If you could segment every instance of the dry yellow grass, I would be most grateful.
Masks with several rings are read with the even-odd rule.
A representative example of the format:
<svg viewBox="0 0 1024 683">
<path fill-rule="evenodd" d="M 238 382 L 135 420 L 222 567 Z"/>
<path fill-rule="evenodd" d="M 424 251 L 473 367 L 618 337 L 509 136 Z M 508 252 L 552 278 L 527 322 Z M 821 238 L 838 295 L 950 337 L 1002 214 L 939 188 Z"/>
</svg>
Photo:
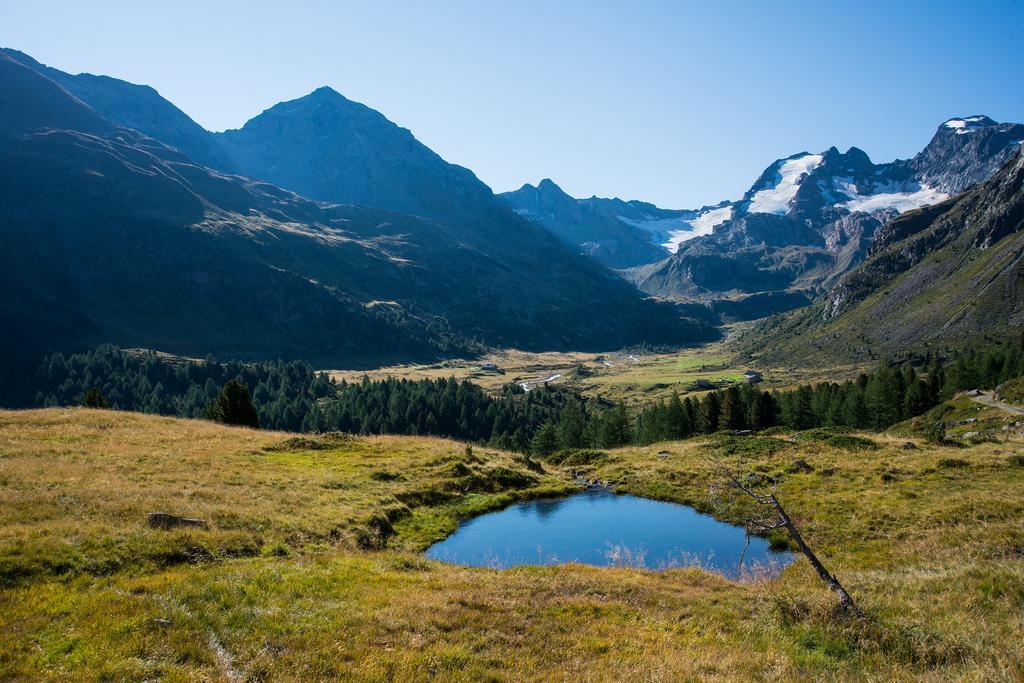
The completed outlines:
<svg viewBox="0 0 1024 683">
<path fill-rule="evenodd" d="M 698 570 L 647 571 L 570 566 L 499 571 L 446 566 L 410 552 L 453 527 L 455 519 L 521 497 L 568 488 L 566 476 L 532 472 L 515 456 L 442 440 L 386 437 L 284 444 L 289 435 L 235 429 L 199 422 L 100 411 L 50 410 L 0 413 L 0 572 L 8 583 L 0 592 L 0 680 L 320 680 L 681 680 L 720 679 L 1019 680 L 1024 674 L 1024 462 L 1019 441 L 970 447 L 901 449 L 905 439 L 867 434 L 877 445 L 815 434 L 736 438 L 718 436 L 611 452 L 583 472 L 640 494 L 708 506 L 707 485 L 715 474 L 703 455 L 712 451 L 738 470 L 776 477 L 784 503 L 799 517 L 809 540 L 874 618 L 863 624 L 833 615 L 834 599 L 800 561 L 775 580 L 736 584 Z M 162 532 L 145 528 L 144 514 L 156 508 L 211 519 L 210 531 Z M 369 535 L 388 544 L 385 550 L 361 550 L 360 539 L 391 508 L 395 535 Z M 194 554 L 156 552 L 167 544 Z M 793 468 L 796 458 L 813 468 Z"/>
<path fill-rule="evenodd" d="M 746 369 L 755 369 L 765 373 L 765 388 L 792 388 L 801 384 L 825 381 L 841 381 L 854 376 L 866 368 L 856 365 L 834 368 L 800 368 L 775 365 L 765 366 L 747 361 L 737 356 L 731 342 L 720 342 L 696 348 L 689 348 L 670 353 L 640 353 L 528 352 L 516 350 L 498 350 L 478 359 L 453 359 L 429 365 L 408 364 L 383 367 L 370 370 L 329 370 L 329 374 L 338 381 L 359 382 L 365 375 L 374 381 L 392 378 L 414 380 L 452 378 L 469 380 L 494 394 L 506 383 L 536 383 L 557 375 L 556 384 L 570 387 L 589 397 L 601 396 L 611 400 L 646 404 L 658 399 L 668 398 L 674 391 L 684 395 L 696 380 L 723 381 L 738 381 Z M 484 364 L 493 364 L 504 370 L 503 374 L 481 369 Z M 578 377 L 574 371 L 581 366 L 585 374 Z"/>
<path fill-rule="evenodd" d="M 375 546 L 391 538 L 391 524 L 403 519 L 407 532 L 400 541 L 421 545 L 453 530 L 459 517 L 520 498 L 564 491 L 569 487 L 563 479 L 529 471 L 521 457 L 480 448 L 467 459 L 464 444 L 426 437 L 303 438 L 290 434 L 225 427 L 209 422 L 86 409 L 0 412 L 0 575 L 23 576 L 85 572 L 108 573 L 132 565 L 168 565 L 182 560 L 340 547 Z M 210 531 L 161 532 L 145 528 L 146 515 L 155 510 L 209 521 Z"/>
</svg>

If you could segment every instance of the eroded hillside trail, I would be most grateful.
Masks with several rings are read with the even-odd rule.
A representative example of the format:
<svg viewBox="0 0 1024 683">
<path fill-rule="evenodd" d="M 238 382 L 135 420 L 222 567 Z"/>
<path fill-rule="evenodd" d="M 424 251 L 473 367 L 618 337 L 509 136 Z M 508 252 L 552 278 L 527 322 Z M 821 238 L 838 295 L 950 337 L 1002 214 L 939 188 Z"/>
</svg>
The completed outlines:
<svg viewBox="0 0 1024 683">
<path fill-rule="evenodd" d="M 1010 414 L 1024 416 L 1024 408 L 1019 407 L 1014 405 L 997 400 L 994 396 L 994 392 L 988 391 L 986 392 L 980 392 L 976 395 L 969 397 L 974 401 L 980 404 L 1000 409 Z"/>
</svg>

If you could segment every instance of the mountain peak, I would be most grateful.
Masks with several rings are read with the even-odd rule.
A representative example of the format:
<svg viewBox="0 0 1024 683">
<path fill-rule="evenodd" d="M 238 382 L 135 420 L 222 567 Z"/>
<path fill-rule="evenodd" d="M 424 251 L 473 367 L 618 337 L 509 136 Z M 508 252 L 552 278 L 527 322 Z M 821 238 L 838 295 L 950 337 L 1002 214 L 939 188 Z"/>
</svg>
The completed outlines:
<svg viewBox="0 0 1024 683">
<path fill-rule="evenodd" d="M 340 93 L 329 86 L 320 86 L 306 95 L 291 101 L 293 103 L 314 105 L 325 104 L 351 104 L 352 102 L 346 98 Z"/>
<path fill-rule="evenodd" d="M 951 129 L 961 134 L 973 129 L 988 127 L 998 125 L 998 123 L 989 117 L 984 115 L 974 115 L 966 117 L 949 119 L 943 123 L 940 129 Z"/>
<path fill-rule="evenodd" d="M 309 97 L 330 98 L 338 98 L 347 99 L 332 87 L 324 85 L 326 86 L 320 86 L 310 93 Z"/>
</svg>

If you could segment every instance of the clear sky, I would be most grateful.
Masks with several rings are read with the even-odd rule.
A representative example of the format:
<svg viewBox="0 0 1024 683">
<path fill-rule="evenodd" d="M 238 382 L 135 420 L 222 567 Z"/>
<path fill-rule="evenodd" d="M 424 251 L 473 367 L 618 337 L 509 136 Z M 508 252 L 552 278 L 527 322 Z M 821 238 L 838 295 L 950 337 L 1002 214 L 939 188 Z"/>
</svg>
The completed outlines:
<svg viewBox="0 0 1024 683">
<path fill-rule="evenodd" d="M 0 45 L 23 50 L 44 63 L 71 72 L 101 73 L 153 86 L 202 125 L 213 130 L 237 127 L 271 105 L 325 85 L 379 110 L 450 161 L 469 167 L 498 192 L 550 176 L 571 194 L 645 199 L 666 207 L 689 208 L 739 196 L 772 160 L 798 152 L 857 145 L 878 162 L 911 155 L 927 143 L 940 121 L 981 112 L 1001 121 L 1024 121 L 1024 4 L 1021 0 L 804 2 L 628 2 L 572 1 L 360 2 L 304 1 L 37 2 L 0 1 Z"/>
</svg>

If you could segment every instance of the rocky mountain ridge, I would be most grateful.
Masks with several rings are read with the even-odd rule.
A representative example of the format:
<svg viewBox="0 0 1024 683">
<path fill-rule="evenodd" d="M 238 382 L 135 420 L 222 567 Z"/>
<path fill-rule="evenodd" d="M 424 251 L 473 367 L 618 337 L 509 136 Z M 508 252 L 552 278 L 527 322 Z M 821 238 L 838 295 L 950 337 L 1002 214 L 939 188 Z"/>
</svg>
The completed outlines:
<svg viewBox="0 0 1024 683">
<path fill-rule="evenodd" d="M 776 356 L 843 358 L 861 361 L 928 345 L 962 346 L 980 337 L 991 339 L 1004 338 L 1024 322 L 1024 151 L 1019 151 L 988 180 L 946 201 L 902 214 L 881 227 L 865 261 L 847 274 L 810 308 L 759 324 L 745 344 L 750 350 L 756 346 Z"/>
<path fill-rule="evenodd" d="M 843 153 L 833 147 L 819 154 L 801 153 L 773 162 L 734 206 L 731 218 L 715 227 L 713 234 L 683 242 L 676 254 L 659 263 L 629 270 L 629 277 L 650 294 L 681 300 L 712 302 L 723 299 L 739 299 L 768 292 L 802 292 L 812 297 L 825 291 L 865 258 L 878 230 L 901 213 L 947 201 L 952 195 L 985 180 L 1018 150 L 1024 137 L 1024 125 L 999 123 L 979 115 L 943 122 L 925 149 L 911 159 L 875 165 L 863 151 L 854 147 Z M 764 315 L 777 310 L 753 311 Z"/>
</svg>

